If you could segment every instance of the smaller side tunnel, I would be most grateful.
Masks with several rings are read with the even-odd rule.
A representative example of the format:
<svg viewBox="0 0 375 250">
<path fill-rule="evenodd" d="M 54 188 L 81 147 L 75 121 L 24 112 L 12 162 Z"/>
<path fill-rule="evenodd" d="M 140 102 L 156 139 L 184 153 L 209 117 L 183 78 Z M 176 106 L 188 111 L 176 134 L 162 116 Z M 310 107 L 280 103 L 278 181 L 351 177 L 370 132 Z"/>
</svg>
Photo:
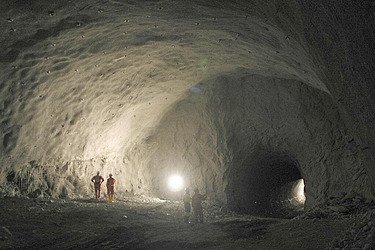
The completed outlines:
<svg viewBox="0 0 375 250">
<path fill-rule="evenodd" d="M 237 212 L 265 216 L 286 217 L 291 215 L 300 210 L 303 210 L 305 198 L 303 178 L 298 162 L 290 156 L 286 154 L 266 151 L 258 152 L 231 169 L 227 176 L 228 184 L 226 191 L 228 205 L 230 209 Z"/>
</svg>

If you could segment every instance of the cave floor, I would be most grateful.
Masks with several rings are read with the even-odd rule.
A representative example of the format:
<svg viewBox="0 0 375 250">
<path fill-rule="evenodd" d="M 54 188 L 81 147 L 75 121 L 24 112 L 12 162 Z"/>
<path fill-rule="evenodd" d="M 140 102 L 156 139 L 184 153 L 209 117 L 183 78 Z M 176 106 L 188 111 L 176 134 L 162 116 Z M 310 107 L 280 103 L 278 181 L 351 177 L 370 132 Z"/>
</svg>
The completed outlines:
<svg viewBox="0 0 375 250">
<path fill-rule="evenodd" d="M 143 197 L 127 197 L 108 204 L 104 199 L 99 201 L 89 199 L 73 200 L 57 200 L 14 198 L 4 198 L 0 200 L 0 248 L 55 249 L 64 249 L 73 248 L 114 249 L 118 248 L 177 249 L 185 248 L 236 249 L 248 248 L 255 249 L 318 249 L 327 248 L 332 240 L 339 238 L 352 223 L 354 219 L 293 219 L 265 218 L 207 211 L 207 221 L 202 224 L 185 224 L 182 220 L 182 203 L 165 201 Z"/>
</svg>

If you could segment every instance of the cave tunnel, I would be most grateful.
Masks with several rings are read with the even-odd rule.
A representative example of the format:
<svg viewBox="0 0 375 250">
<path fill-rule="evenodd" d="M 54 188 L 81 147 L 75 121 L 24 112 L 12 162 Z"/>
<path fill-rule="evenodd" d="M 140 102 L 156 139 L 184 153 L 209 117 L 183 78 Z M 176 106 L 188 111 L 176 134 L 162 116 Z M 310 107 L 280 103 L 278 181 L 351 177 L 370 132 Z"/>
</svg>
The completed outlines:
<svg viewBox="0 0 375 250">
<path fill-rule="evenodd" d="M 128 192 L 166 198 L 170 196 L 165 177 L 176 172 L 182 175 L 186 186 L 197 187 L 211 200 L 239 212 L 262 214 L 276 213 L 275 204 L 287 200 L 296 181 L 304 179 L 306 186 L 306 209 L 324 203 L 328 198 L 343 193 L 358 193 L 372 200 L 374 193 L 374 106 L 374 40 L 372 19 L 374 6 L 369 2 L 353 3 L 349 9 L 342 3 L 331 4 L 325 1 L 223 1 L 191 1 L 77 1 L 69 3 L 41 1 L 1 1 L 1 21 L 0 88 L 1 127 L 0 132 L 0 193 L 4 196 L 52 197 L 56 198 L 92 196 L 90 177 L 99 170 L 104 177 L 111 173 L 118 179 L 117 190 L 119 195 Z"/>
<path fill-rule="evenodd" d="M 238 212 L 243 213 L 255 214 L 265 216 L 286 216 L 288 212 L 295 211 L 299 211 L 304 205 L 304 196 L 300 197 L 296 193 L 300 193 L 305 191 L 304 185 L 299 184 L 303 178 L 299 169 L 298 163 L 287 155 L 280 154 L 280 153 L 261 151 L 257 150 L 255 155 L 247 160 L 241 169 L 235 170 L 228 174 L 228 186 L 226 191 L 231 209 Z"/>
</svg>

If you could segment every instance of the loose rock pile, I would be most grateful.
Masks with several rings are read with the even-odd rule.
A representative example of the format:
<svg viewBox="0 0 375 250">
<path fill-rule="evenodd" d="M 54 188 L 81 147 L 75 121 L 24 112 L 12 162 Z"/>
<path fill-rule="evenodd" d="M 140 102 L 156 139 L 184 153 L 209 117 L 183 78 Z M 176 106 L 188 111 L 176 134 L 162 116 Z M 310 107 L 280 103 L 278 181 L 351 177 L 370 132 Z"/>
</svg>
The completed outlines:
<svg viewBox="0 0 375 250">
<path fill-rule="evenodd" d="M 299 216 L 295 217 L 295 219 L 313 219 L 334 218 L 351 217 L 359 215 L 365 213 L 371 209 L 375 209 L 375 202 L 368 200 L 362 196 L 356 195 L 344 195 L 340 197 L 332 197 L 326 202 L 307 211 L 303 214 Z"/>
<path fill-rule="evenodd" d="M 351 218 L 355 221 L 342 237 L 332 242 L 330 248 L 333 249 L 374 249 L 375 243 L 374 235 L 375 233 L 375 202 L 358 195 L 344 195 L 340 197 L 332 197 L 325 203 L 308 211 L 302 215 L 295 218 L 296 219 L 309 219 L 338 218 L 336 219 L 345 218 Z"/>
<path fill-rule="evenodd" d="M 374 235 L 375 233 L 375 209 L 373 208 L 358 216 L 358 218 L 355 223 L 353 223 L 352 227 L 348 229 L 344 237 L 333 242 L 332 243 L 332 249 L 336 248 L 349 249 L 373 249 L 375 245 Z"/>
</svg>

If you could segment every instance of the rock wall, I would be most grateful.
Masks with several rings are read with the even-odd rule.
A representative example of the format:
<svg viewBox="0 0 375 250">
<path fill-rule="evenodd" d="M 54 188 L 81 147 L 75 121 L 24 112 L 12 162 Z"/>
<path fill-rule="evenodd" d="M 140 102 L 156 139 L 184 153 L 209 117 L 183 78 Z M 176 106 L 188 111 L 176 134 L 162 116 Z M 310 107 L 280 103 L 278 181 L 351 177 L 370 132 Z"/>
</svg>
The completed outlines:
<svg viewBox="0 0 375 250">
<path fill-rule="evenodd" d="M 14 195 L 22 193 L 35 196 L 46 195 L 58 197 L 90 195 L 91 191 L 89 179 L 99 169 L 105 177 L 111 172 L 118 178 L 118 192 L 150 193 L 168 198 L 169 193 L 165 185 L 165 175 L 178 171 L 185 176 L 188 185 L 201 187 L 212 198 L 238 209 L 257 203 L 268 204 L 273 192 L 285 183 L 302 176 L 306 182 L 307 205 L 311 207 L 341 192 L 354 192 L 372 198 L 374 193 L 374 104 L 374 60 L 370 53 L 374 50 L 374 6 L 370 1 L 330 3 L 322 1 L 204 1 L 100 1 L 88 0 L 71 3 L 40 1 L 2 1 L 0 29 L 4 30 L 0 38 L 3 49 L 0 53 L 0 110 L 1 114 L 0 145 L 0 192 Z"/>
<path fill-rule="evenodd" d="M 159 188 L 169 173 L 176 170 L 187 177 L 189 185 L 197 186 L 225 203 L 229 202 L 235 209 L 243 208 L 260 204 L 269 203 L 274 193 L 283 185 L 302 177 L 305 181 L 307 195 L 307 205 L 312 206 L 324 201 L 329 197 L 354 192 L 371 194 L 370 178 L 365 174 L 363 158 L 340 117 L 339 113 L 329 94 L 295 81 L 248 74 L 245 69 L 227 73 L 195 86 L 199 91 L 192 89 L 189 93 L 160 123 L 151 140 L 151 144 L 156 146 L 147 149 L 147 153 L 152 154 L 149 167 L 152 173 L 154 186 Z M 161 189 L 161 193 L 169 191 Z M 346 141 L 353 141 L 348 145 Z"/>
</svg>

